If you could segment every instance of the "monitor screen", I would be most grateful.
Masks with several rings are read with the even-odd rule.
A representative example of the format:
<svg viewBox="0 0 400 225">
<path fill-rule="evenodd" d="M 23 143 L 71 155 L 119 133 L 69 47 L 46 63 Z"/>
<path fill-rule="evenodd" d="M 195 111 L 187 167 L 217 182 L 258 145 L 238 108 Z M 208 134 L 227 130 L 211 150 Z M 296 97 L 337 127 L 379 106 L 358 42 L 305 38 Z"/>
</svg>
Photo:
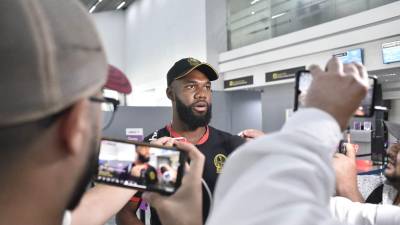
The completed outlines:
<svg viewBox="0 0 400 225">
<path fill-rule="evenodd" d="M 393 42 L 383 43 L 382 46 L 383 64 L 387 64 L 400 61 L 400 41 L 394 41 Z"/>
<path fill-rule="evenodd" d="M 341 53 L 336 54 L 334 55 L 340 59 L 342 63 L 348 63 L 357 62 L 363 64 L 363 49 L 359 48 L 358 49 L 354 49 Z"/>
</svg>

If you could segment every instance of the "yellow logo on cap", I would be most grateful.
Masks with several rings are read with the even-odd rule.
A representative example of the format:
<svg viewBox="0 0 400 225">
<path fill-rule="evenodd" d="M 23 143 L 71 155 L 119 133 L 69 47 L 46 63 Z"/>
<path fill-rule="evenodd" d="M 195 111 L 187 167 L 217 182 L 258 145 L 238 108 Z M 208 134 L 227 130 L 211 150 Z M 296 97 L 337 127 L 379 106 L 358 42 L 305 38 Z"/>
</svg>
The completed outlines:
<svg viewBox="0 0 400 225">
<path fill-rule="evenodd" d="M 191 66 L 195 66 L 199 64 L 200 64 L 202 63 L 198 60 L 193 58 L 188 58 L 188 61 Z"/>
<path fill-rule="evenodd" d="M 222 154 L 217 154 L 214 158 L 214 164 L 216 168 L 217 172 L 217 173 L 221 173 L 223 166 L 226 160 L 226 156 Z"/>
</svg>

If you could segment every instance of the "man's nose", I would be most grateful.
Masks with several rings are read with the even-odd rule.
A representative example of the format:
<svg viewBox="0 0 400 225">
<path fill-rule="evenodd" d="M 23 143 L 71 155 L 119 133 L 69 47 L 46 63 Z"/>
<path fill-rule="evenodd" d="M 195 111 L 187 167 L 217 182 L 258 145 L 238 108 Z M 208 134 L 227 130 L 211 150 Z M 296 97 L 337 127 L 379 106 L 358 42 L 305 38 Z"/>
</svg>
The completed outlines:
<svg viewBox="0 0 400 225">
<path fill-rule="evenodd" d="M 207 91 L 208 93 L 207 87 L 200 87 L 196 92 L 196 93 L 195 97 L 198 98 L 206 98 L 207 96 Z"/>
</svg>

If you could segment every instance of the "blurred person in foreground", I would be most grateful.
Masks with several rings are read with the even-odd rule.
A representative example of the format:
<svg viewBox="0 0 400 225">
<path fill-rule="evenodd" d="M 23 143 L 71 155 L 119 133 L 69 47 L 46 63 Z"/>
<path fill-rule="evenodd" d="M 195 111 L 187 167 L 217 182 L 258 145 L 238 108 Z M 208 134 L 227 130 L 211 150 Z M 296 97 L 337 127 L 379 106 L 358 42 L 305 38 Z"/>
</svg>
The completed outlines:
<svg viewBox="0 0 400 225">
<path fill-rule="evenodd" d="M 0 109 L 0 174 L 2 178 L 0 182 L 0 224 L 37 225 L 102 225 L 124 205 L 136 190 L 104 185 L 98 185 L 84 193 L 95 171 L 98 158 L 99 143 L 102 124 L 101 103 L 111 103 L 101 95 L 101 89 L 106 83 L 108 65 L 103 48 L 94 26 L 85 8 L 77 0 L 2 0 L 0 4 L 0 24 L 2 41 L 0 45 L 0 95 L 4 100 Z M 202 155 L 194 147 L 178 143 L 178 147 L 188 152 L 192 160 L 192 167 L 184 179 L 200 180 L 194 175 L 202 173 L 203 164 Z"/>
<path fill-rule="evenodd" d="M 84 7 L 77 0 L 2 0 L 0 4 L 0 25 L 2 42 L 0 44 L 0 95 L 4 101 L 0 110 L 0 174 L 2 178 L 0 182 L 0 224 L 38 224 L 43 225 L 72 224 L 83 224 L 88 225 L 103 224 L 137 191 L 104 185 L 99 185 L 88 191 L 82 201 L 80 201 L 96 168 L 101 128 L 101 113 L 100 104 L 112 103 L 101 95 L 101 89 L 106 83 L 108 67 L 104 51 L 94 25 Z"/>
<path fill-rule="evenodd" d="M 376 204 L 393 205 L 400 206 L 400 163 L 398 163 L 400 156 L 400 143 L 392 143 L 387 150 L 388 158 L 388 163 L 382 175 L 361 175 L 357 176 L 357 171 L 355 161 L 355 153 L 351 147 L 348 155 L 337 154 L 333 163 L 335 169 L 337 181 L 336 184 L 336 191 L 337 195 L 347 198 L 354 202 L 363 202 Z"/>
</svg>

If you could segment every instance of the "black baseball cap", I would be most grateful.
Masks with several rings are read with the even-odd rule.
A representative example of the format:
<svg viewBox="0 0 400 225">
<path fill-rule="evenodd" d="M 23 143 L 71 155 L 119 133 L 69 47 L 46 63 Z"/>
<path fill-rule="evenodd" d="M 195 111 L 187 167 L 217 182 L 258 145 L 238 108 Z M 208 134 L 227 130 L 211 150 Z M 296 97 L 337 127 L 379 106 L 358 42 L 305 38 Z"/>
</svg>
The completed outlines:
<svg viewBox="0 0 400 225">
<path fill-rule="evenodd" d="M 196 59 L 192 58 L 183 58 L 175 63 L 170 69 L 167 74 L 167 83 L 169 87 L 173 81 L 181 78 L 185 76 L 195 69 L 199 70 L 200 71 L 206 75 L 210 81 L 213 81 L 218 79 L 218 74 L 212 66 L 206 63 L 204 63 Z"/>
</svg>

